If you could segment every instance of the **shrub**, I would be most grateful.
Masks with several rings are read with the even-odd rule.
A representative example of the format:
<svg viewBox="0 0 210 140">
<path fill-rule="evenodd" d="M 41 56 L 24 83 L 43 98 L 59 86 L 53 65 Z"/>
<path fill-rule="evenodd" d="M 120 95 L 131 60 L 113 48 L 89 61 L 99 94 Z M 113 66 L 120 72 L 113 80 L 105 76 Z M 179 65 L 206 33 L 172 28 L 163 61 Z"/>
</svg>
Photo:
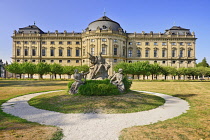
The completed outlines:
<svg viewBox="0 0 210 140">
<path fill-rule="evenodd" d="M 111 84 L 109 79 L 104 79 L 106 80 L 87 80 L 85 84 L 80 86 L 78 92 L 78 94 L 82 95 L 91 96 L 104 96 L 113 95 L 117 95 L 121 94 L 115 85 Z M 124 78 L 123 80 L 126 90 L 125 94 L 126 93 L 128 92 L 131 86 L 132 82 L 133 81 L 130 81 L 126 78 Z M 72 81 L 68 83 L 68 90 L 69 90 L 73 82 Z"/>
</svg>

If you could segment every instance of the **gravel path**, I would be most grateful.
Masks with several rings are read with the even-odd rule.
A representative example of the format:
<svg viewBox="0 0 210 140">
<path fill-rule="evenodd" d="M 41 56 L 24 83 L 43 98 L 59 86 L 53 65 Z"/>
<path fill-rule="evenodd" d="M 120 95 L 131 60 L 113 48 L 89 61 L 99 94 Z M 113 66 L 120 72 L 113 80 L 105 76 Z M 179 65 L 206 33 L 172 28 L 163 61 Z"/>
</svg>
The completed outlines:
<svg viewBox="0 0 210 140">
<path fill-rule="evenodd" d="M 186 101 L 179 98 L 159 93 L 150 92 L 144 91 L 136 91 L 138 92 L 142 92 L 155 95 L 163 98 L 166 100 L 165 104 L 154 109 L 147 111 L 138 112 L 134 113 L 120 114 L 81 114 L 83 113 L 77 114 L 65 114 L 57 112 L 44 110 L 35 108 L 36 107 L 29 106 L 27 102 L 32 98 L 39 95 L 50 93 L 58 91 L 49 91 L 51 92 L 46 92 L 31 94 L 26 95 L 14 98 L 3 104 L 2 108 L 4 112 L 14 115 L 32 122 L 36 122 L 41 124 L 58 126 L 63 129 L 64 136 L 63 140 L 117 140 L 119 136 L 122 129 L 137 125 L 146 125 L 158 122 L 159 121 L 163 121 L 180 115 L 185 112 L 189 109 L 189 105 Z"/>
</svg>

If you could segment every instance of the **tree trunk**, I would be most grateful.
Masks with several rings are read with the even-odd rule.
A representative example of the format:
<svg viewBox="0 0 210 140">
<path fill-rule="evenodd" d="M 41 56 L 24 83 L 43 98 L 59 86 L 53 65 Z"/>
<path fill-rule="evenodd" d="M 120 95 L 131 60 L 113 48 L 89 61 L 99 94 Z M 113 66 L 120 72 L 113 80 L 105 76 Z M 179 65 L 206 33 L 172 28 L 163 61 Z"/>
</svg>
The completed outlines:
<svg viewBox="0 0 210 140">
<path fill-rule="evenodd" d="M 56 78 L 56 74 L 54 74 L 55 80 Z"/>
<path fill-rule="evenodd" d="M 61 74 L 59 74 L 60 76 L 60 80 L 61 78 Z"/>
<path fill-rule="evenodd" d="M 167 75 L 165 75 L 165 81 L 167 79 Z"/>
</svg>

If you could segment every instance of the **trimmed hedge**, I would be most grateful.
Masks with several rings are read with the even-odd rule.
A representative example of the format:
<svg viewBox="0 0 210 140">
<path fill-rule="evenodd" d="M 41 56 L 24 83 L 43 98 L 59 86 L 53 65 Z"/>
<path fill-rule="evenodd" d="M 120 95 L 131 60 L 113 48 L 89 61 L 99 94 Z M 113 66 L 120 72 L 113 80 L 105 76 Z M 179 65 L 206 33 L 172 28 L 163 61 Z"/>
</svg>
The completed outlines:
<svg viewBox="0 0 210 140">
<path fill-rule="evenodd" d="M 125 93 L 120 93 L 116 86 L 112 84 L 111 84 L 109 79 L 104 79 L 106 80 L 87 80 L 85 84 L 80 86 L 78 92 L 79 95 L 94 96 L 101 96 L 116 95 L 123 94 Z M 124 92 L 126 93 L 128 92 L 131 86 L 132 82 L 133 81 L 131 81 L 126 78 L 123 79 L 123 80 L 125 87 L 126 91 Z M 68 83 L 68 91 L 73 83 L 72 81 Z"/>
</svg>

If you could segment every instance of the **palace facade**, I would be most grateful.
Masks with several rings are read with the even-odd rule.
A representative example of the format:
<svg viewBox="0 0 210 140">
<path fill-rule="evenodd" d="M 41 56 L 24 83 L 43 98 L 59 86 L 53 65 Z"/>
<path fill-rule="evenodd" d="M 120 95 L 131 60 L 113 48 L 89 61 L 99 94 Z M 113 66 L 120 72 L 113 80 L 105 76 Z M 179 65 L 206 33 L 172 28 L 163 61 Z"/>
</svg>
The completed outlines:
<svg viewBox="0 0 210 140">
<path fill-rule="evenodd" d="M 99 55 L 102 51 L 102 55 L 111 66 L 112 67 L 122 61 L 130 63 L 138 61 L 148 61 L 151 63 L 158 63 L 163 66 L 184 67 L 195 67 L 195 42 L 196 40 L 195 33 L 190 31 L 190 29 L 186 29 L 179 26 L 174 26 L 163 33 L 146 33 L 143 31 L 140 33 L 127 33 L 117 22 L 112 20 L 105 15 L 97 20 L 91 22 L 85 30 L 79 33 L 66 31 L 62 32 L 54 31 L 56 32 L 44 32 L 34 24 L 20 29 L 18 31 L 14 31 L 13 37 L 13 49 L 12 58 L 13 62 L 28 62 L 37 63 L 41 62 L 52 63 L 58 63 L 62 65 L 72 65 L 76 66 L 81 65 L 90 65 L 88 52 L 93 55 Z M 108 72 L 112 74 L 112 69 Z"/>
</svg>

